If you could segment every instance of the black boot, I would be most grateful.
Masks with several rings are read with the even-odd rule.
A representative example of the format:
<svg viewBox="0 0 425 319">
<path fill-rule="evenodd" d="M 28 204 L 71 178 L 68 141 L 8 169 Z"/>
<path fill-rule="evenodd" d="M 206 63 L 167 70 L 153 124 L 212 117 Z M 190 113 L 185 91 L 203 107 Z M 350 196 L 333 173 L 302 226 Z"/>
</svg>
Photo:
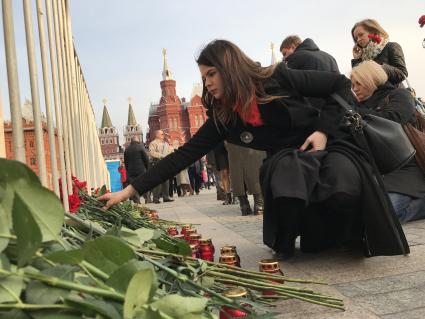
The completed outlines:
<svg viewBox="0 0 425 319">
<path fill-rule="evenodd" d="M 230 205 L 232 202 L 232 194 L 230 193 L 226 193 L 225 199 L 223 203 L 223 205 Z"/>
<path fill-rule="evenodd" d="M 254 199 L 254 215 L 262 215 L 264 210 L 264 201 L 262 195 L 263 194 L 255 194 L 253 195 Z"/>
<path fill-rule="evenodd" d="M 280 257 L 287 258 L 293 255 L 295 250 L 295 241 L 299 234 L 299 228 L 300 216 L 305 208 L 303 200 L 287 198 L 277 199 L 274 205 L 276 205 L 275 212 L 279 214 L 278 217 L 278 231 L 274 249 L 276 251 L 278 259 Z"/>
<path fill-rule="evenodd" d="M 253 213 L 248 200 L 247 195 L 241 195 L 243 196 L 238 196 L 240 206 L 241 210 L 242 216 L 245 216 L 253 214 Z"/>
</svg>

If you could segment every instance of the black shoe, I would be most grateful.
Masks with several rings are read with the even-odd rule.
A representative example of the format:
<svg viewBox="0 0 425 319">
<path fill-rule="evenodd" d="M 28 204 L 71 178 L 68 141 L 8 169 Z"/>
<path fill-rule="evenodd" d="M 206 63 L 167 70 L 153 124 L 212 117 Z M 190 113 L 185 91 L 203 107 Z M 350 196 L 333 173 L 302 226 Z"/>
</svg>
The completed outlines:
<svg viewBox="0 0 425 319">
<path fill-rule="evenodd" d="M 279 261 L 284 261 L 290 259 L 294 256 L 294 252 L 287 253 L 283 252 L 275 252 L 274 254 L 274 258 Z"/>
<path fill-rule="evenodd" d="M 155 198 L 152 202 L 155 204 L 157 204 L 161 203 L 161 201 L 156 199 Z"/>
<path fill-rule="evenodd" d="M 241 195 L 243 196 L 238 196 L 240 207 L 242 215 L 242 216 L 246 216 L 254 214 L 253 213 L 248 200 L 247 195 Z"/>
<path fill-rule="evenodd" d="M 287 233 L 283 235 L 281 233 L 275 248 L 274 249 L 276 253 L 277 254 L 282 256 L 286 258 L 290 257 L 294 255 L 295 249 L 295 245 L 296 239 L 298 236 L 293 233 Z"/>
<path fill-rule="evenodd" d="M 168 199 L 163 199 L 164 204 L 166 202 L 172 202 L 175 200 L 170 198 Z"/>
<path fill-rule="evenodd" d="M 225 195 L 225 199 L 223 203 L 223 205 L 230 205 L 232 201 L 232 194 L 230 193 L 226 193 Z"/>
</svg>

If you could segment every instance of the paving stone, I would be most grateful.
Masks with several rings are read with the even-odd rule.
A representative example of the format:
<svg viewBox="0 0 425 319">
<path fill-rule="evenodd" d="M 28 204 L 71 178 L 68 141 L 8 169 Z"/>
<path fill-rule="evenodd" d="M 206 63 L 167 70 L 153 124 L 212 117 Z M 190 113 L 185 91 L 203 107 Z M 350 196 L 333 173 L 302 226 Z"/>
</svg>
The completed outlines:
<svg viewBox="0 0 425 319">
<path fill-rule="evenodd" d="M 299 251 L 299 238 L 296 245 L 297 249 L 294 257 L 279 263 L 286 276 L 304 279 L 314 279 L 328 282 L 331 285 L 305 285 L 323 293 L 343 298 L 346 308 L 345 312 L 307 303 L 297 300 L 288 300 L 277 304 L 278 318 L 308 318 L 317 319 L 321 318 L 370 319 L 382 318 L 389 319 L 401 318 L 414 319 L 425 318 L 425 261 L 425 221 L 417 221 L 402 226 L 411 247 L 411 254 L 407 256 L 387 256 L 364 258 L 361 253 L 342 249 L 328 251 L 317 254 L 304 254 Z M 274 258 L 271 250 L 262 244 L 262 216 L 240 216 L 239 205 L 221 205 L 220 201 L 215 201 L 215 190 L 201 192 L 199 196 L 177 198 L 174 202 L 149 206 L 159 210 L 160 217 L 181 222 L 200 224 L 197 228 L 203 236 L 212 238 L 217 251 L 225 244 L 236 244 L 244 268 L 257 269 L 259 259 Z"/>
<path fill-rule="evenodd" d="M 425 318 L 425 308 L 417 308 L 419 309 L 414 309 L 406 311 L 401 312 L 382 316 L 382 318 L 387 319 L 421 319 Z"/>
</svg>

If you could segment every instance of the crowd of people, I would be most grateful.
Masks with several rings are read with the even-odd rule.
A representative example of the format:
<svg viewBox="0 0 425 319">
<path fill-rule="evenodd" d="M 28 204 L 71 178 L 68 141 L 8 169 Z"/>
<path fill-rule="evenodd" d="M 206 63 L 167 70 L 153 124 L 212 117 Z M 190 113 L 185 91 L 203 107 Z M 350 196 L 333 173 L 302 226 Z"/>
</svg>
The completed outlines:
<svg viewBox="0 0 425 319">
<path fill-rule="evenodd" d="M 181 197 L 197 194 L 198 195 L 202 189 L 209 189 L 215 185 L 216 181 L 211 169 L 204 158 L 202 158 L 181 171 L 176 175 L 164 181 L 150 191 L 141 195 L 146 203 L 152 203 L 156 204 L 161 203 L 161 199 L 165 202 L 172 202 L 174 195 Z M 132 182 L 138 176 L 144 174 L 150 167 L 154 167 L 158 162 L 169 154 L 175 150 L 168 141 L 167 135 L 161 130 L 154 131 L 154 138 L 147 147 L 139 139 L 139 137 L 133 137 L 130 143 L 124 152 L 124 160 L 120 165 L 118 169 L 121 178 L 122 188 L 124 188 Z M 140 195 L 137 193 L 129 198 L 135 203 L 140 204 Z"/>
<path fill-rule="evenodd" d="M 176 150 L 155 149 L 158 158 L 146 173 L 138 173 L 124 190 L 104 195 L 105 208 L 136 195 L 145 193 L 157 187 L 162 187 L 162 195 L 166 190 L 164 183 L 212 151 L 208 156 L 223 190 L 224 204 L 232 203 L 234 197 L 239 199 L 242 215 L 263 213 L 263 241 L 278 254 L 289 255 L 294 253 L 296 237 L 300 236 L 301 250 L 305 252 L 316 252 L 339 244 L 362 248 L 367 256 L 409 254 L 409 247 L 400 224 L 425 217 L 425 191 L 424 164 L 418 156 L 412 158 L 401 167 L 383 175 L 375 168 L 373 159 L 364 147 L 359 144 L 346 124 L 346 113 L 333 96 L 337 95 L 350 104 L 355 111 L 362 116 L 373 115 L 396 122 L 405 127 L 412 127 L 422 134 L 422 128 L 416 124 L 424 120 L 417 108 L 417 101 L 402 83 L 408 75 L 402 48 L 398 43 L 389 40 L 389 35 L 376 20 L 366 19 L 354 24 L 351 33 L 354 44 L 352 55 L 352 70 L 349 78 L 341 74 L 335 59 L 329 54 L 321 50 L 311 38 L 302 40 L 297 36 L 289 36 L 283 40 L 280 50 L 283 56 L 283 63 L 264 67 L 251 59 L 236 45 L 226 40 L 214 40 L 205 46 L 196 60 L 203 82 L 202 102 L 207 109 L 208 120 L 190 140 Z M 254 212 L 250 207 L 247 198 L 248 193 L 254 196 Z M 420 144 L 415 143 L 417 154 L 425 151 Z"/>
</svg>

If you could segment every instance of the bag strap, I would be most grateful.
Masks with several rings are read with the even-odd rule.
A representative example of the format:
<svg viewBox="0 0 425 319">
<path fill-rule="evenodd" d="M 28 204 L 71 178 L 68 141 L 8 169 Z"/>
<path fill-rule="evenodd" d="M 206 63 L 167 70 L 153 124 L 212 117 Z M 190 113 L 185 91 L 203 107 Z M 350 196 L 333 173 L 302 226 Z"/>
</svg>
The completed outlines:
<svg viewBox="0 0 425 319">
<path fill-rule="evenodd" d="M 367 125 L 363 120 L 360 114 L 353 109 L 353 107 L 348 104 L 339 94 L 335 93 L 331 94 L 331 95 L 335 100 L 346 112 L 345 119 L 346 117 L 347 123 L 351 128 L 352 129 L 356 131 L 360 131 L 364 128 L 363 127 Z"/>
<path fill-rule="evenodd" d="M 336 93 L 332 93 L 331 96 L 332 97 L 340 104 L 340 106 L 344 108 L 347 112 L 351 113 L 355 112 L 351 106 L 338 94 Z"/>
</svg>

